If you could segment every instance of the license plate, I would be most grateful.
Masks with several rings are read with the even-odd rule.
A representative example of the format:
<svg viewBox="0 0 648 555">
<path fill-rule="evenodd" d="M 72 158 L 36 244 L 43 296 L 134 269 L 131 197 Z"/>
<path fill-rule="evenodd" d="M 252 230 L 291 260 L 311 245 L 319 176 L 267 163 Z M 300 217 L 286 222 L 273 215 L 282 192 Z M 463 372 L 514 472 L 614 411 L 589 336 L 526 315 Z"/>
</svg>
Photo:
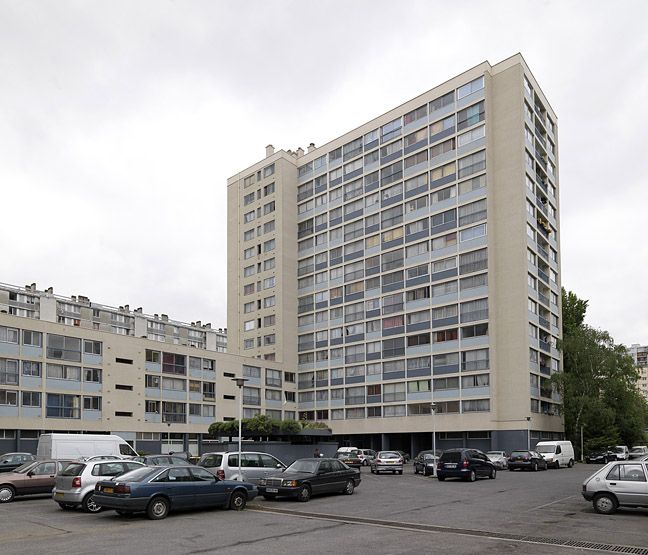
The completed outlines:
<svg viewBox="0 0 648 555">
<path fill-rule="evenodd" d="M 387 464 L 394 464 L 394 461 L 387 461 Z"/>
<path fill-rule="evenodd" d="M 458 465 L 454 463 L 450 463 L 445 465 L 447 469 L 448 468 L 456 468 L 457 466 Z"/>
<path fill-rule="evenodd" d="M 62 492 L 56 492 L 55 495 L 55 497 L 63 497 L 64 495 L 64 493 Z"/>
<path fill-rule="evenodd" d="M 266 488 L 266 492 L 269 493 L 278 493 L 278 489 L 276 488 Z"/>
<path fill-rule="evenodd" d="M 113 494 L 114 490 L 112 487 L 106 487 L 102 489 L 103 493 Z"/>
</svg>

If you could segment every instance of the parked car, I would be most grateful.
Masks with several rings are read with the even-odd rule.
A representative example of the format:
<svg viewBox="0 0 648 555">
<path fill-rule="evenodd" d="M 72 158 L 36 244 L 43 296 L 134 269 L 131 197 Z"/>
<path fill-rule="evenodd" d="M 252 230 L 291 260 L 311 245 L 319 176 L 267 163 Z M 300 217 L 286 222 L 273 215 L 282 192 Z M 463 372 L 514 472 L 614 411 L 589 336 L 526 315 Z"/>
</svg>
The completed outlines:
<svg viewBox="0 0 648 555">
<path fill-rule="evenodd" d="M 12 501 L 18 496 L 50 493 L 55 483 L 56 477 L 71 461 L 63 461 L 45 460 L 43 461 L 34 461 L 26 463 L 10 472 L 4 473 L 0 476 L 0 503 L 7 503 Z"/>
<path fill-rule="evenodd" d="M 339 460 L 345 464 L 350 467 L 359 468 L 363 465 L 363 462 L 359 455 L 359 450 L 352 451 L 343 451 L 335 453 L 335 458 Z"/>
<path fill-rule="evenodd" d="M 396 452 L 400 454 L 402 458 L 404 463 L 406 463 L 410 461 L 411 459 L 410 454 L 404 451 L 397 450 Z"/>
<path fill-rule="evenodd" d="M 508 468 L 510 472 L 519 469 L 523 470 L 525 469 L 533 471 L 542 470 L 547 470 L 548 466 L 547 462 L 540 453 L 534 451 L 520 450 L 516 450 L 511 453 L 508 462 Z"/>
<path fill-rule="evenodd" d="M 362 466 L 369 466 L 370 461 L 374 459 L 376 455 L 376 451 L 369 449 L 358 449 L 358 456 L 362 462 Z"/>
<path fill-rule="evenodd" d="M 609 462 L 616 460 L 616 453 L 612 451 L 608 450 L 598 450 L 600 451 L 595 451 L 588 454 L 585 459 L 587 464 L 606 464 Z"/>
<path fill-rule="evenodd" d="M 496 478 L 497 470 L 495 466 L 482 451 L 476 449 L 458 448 L 445 450 L 442 454 L 439 461 L 437 469 L 437 477 L 439 481 L 443 481 L 447 478 L 455 477 L 474 482 L 480 475 L 492 479 Z"/>
<path fill-rule="evenodd" d="M 504 451 L 487 451 L 486 455 L 495 465 L 498 470 L 508 469 L 508 457 Z"/>
<path fill-rule="evenodd" d="M 390 471 L 394 474 L 397 472 L 402 475 L 403 471 L 403 458 L 399 451 L 379 451 L 371 462 L 370 465 L 371 473 L 379 474 L 381 472 L 386 471 Z"/>
<path fill-rule="evenodd" d="M 163 454 L 158 454 L 156 455 L 139 456 L 131 458 L 132 460 L 148 466 L 183 466 L 190 464 L 187 459 L 179 456 L 174 456 Z"/>
<path fill-rule="evenodd" d="M 628 460 L 629 458 L 629 450 L 627 446 L 623 445 L 618 445 L 613 448 L 613 450 L 616 455 L 616 459 L 619 460 Z"/>
<path fill-rule="evenodd" d="M 130 459 L 130 457 L 118 455 L 97 455 L 95 456 L 78 459 L 85 462 L 99 461 L 102 460 L 114 460 L 116 459 L 121 460 L 125 460 Z"/>
<path fill-rule="evenodd" d="M 571 441 L 544 441 L 536 443 L 535 450 L 543 456 L 549 466 L 556 468 L 564 467 L 565 466 L 571 468 L 574 464 L 574 450 Z"/>
<path fill-rule="evenodd" d="M 637 459 L 641 459 L 643 456 L 648 455 L 648 447 L 644 446 L 635 446 L 630 450 L 629 455 L 629 459 L 632 460 Z"/>
<path fill-rule="evenodd" d="M 598 470 L 584 481 L 582 487 L 582 495 L 588 501 L 592 501 L 594 509 L 597 513 L 608 514 L 614 513 L 619 506 L 640 507 L 648 507 L 648 462 L 630 461 L 619 461 L 610 463 Z"/>
<path fill-rule="evenodd" d="M 298 501 L 305 502 L 309 501 L 312 495 L 337 492 L 352 496 L 355 488 L 361 483 L 360 470 L 350 468 L 339 460 L 332 458 L 305 458 L 296 460 L 282 474 L 275 474 L 261 480 L 258 487 L 260 495 L 269 500 L 282 496 L 296 497 Z"/>
<path fill-rule="evenodd" d="M 435 455 L 432 450 L 420 451 L 417 456 L 413 460 L 414 471 L 417 475 L 420 471 L 425 476 L 432 475 L 435 473 L 435 469 L 439 459 L 438 455 Z"/>
<path fill-rule="evenodd" d="M 286 467 L 284 463 L 275 457 L 267 453 L 257 452 L 249 452 L 243 451 L 241 461 L 241 472 L 243 480 L 251 483 L 258 484 L 259 480 L 275 473 L 283 471 Z M 239 470 L 238 466 L 239 462 L 238 452 L 214 452 L 204 454 L 200 459 L 197 464 L 215 475 L 221 480 L 239 480 Z"/>
<path fill-rule="evenodd" d="M 195 465 L 165 467 L 145 467 L 136 469 L 110 481 L 102 480 L 96 484 L 94 492 L 96 503 L 106 509 L 113 509 L 122 515 L 144 511 L 150 519 L 156 520 L 163 519 L 173 510 L 204 508 L 221 506 L 239 511 L 244 509 L 248 501 L 254 499 L 258 493 L 256 486 L 248 482 L 221 480 L 203 468 Z"/>
<path fill-rule="evenodd" d="M 17 453 L 6 453 L 0 456 L 0 473 L 5 472 L 10 472 L 21 466 L 26 463 L 36 460 L 36 457 L 30 453 L 24 453 L 21 452 Z"/>
<path fill-rule="evenodd" d="M 81 461 L 70 463 L 56 478 L 55 486 L 52 492 L 52 498 L 62 509 L 67 510 L 80 506 L 86 512 L 95 513 L 100 511 L 102 507 L 94 499 L 94 489 L 97 482 L 121 475 L 132 470 L 143 467 L 143 463 L 131 460 L 124 460 L 114 459 L 110 460 L 92 461 L 87 462 Z"/>
</svg>

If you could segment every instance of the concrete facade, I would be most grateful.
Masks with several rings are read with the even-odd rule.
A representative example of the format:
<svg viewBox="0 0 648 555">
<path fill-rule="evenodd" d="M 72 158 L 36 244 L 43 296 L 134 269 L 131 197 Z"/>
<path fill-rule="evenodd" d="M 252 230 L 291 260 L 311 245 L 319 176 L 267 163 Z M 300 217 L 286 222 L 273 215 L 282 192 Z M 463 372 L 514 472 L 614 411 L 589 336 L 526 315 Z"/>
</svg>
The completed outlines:
<svg viewBox="0 0 648 555">
<path fill-rule="evenodd" d="M 166 315 L 146 316 L 140 310 L 130 311 L 128 307 L 111 308 L 91 302 L 85 297 L 59 297 L 51 291 L 38 291 L 35 286 L 21 287 L 2 285 L 0 289 L 0 451 L 26 450 L 34 452 L 40 432 L 115 433 L 132 443 L 136 449 L 150 453 L 186 450 L 199 454 L 211 422 L 238 419 L 240 393 L 231 378 L 243 375 L 249 379 L 241 393 L 246 401 L 245 418 L 263 412 L 277 418 L 296 418 L 295 375 L 285 375 L 281 364 L 242 357 L 225 353 L 225 333 L 198 322 L 186 324 L 169 319 Z"/>
<path fill-rule="evenodd" d="M 562 366 L 556 343 L 560 336 L 560 244 L 557 117 L 521 55 L 516 55 L 495 65 L 485 62 L 320 147 L 310 146 L 307 152 L 266 149 L 266 158 L 228 179 L 228 348 L 230 352 L 279 361 L 297 371 L 299 419 L 325 421 L 344 443 L 413 450 L 429 446 L 433 426 L 441 447 L 469 444 L 502 449 L 515 449 L 530 432 L 532 440 L 562 438 L 561 399 L 548 380 Z"/>
</svg>

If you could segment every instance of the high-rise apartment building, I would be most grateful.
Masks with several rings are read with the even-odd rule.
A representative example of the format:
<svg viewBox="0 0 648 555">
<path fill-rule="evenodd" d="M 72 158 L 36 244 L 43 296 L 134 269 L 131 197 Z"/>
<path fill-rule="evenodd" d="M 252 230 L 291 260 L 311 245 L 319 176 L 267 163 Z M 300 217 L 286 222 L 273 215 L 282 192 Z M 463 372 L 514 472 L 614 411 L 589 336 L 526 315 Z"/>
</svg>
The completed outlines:
<svg viewBox="0 0 648 555">
<path fill-rule="evenodd" d="M 493 66 L 485 62 L 320 147 L 277 152 L 269 145 L 264 159 L 228 179 L 228 351 L 280 362 L 297 371 L 299 419 L 325 421 L 341 440 L 366 446 L 412 450 L 430 446 L 432 428 L 436 428 L 439 448 L 469 444 L 485 448 L 510 449 L 526 445 L 527 439 L 562 438 L 561 400 L 549 380 L 562 364 L 555 342 L 560 336 L 560 252 L 557 117 L 522 57 L 518 54 Z"/>
<path fill-rule="evenodd" d="M 633 358 L 636 368 L 639 373 L 639 379 L 637 383 L 637 387 L 646 400 L 648 401 L 648 346 L 642 346 L 638 344 L 632 344 L 629 350 Z"/>
</svg>

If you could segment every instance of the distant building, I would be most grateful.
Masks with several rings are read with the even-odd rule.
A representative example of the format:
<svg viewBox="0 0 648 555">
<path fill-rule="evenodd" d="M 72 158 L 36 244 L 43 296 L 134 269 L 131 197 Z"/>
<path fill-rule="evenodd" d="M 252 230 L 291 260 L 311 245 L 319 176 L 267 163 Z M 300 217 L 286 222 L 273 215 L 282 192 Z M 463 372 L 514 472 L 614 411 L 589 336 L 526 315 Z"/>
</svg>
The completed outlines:
<svg viewBox="0 0 648 555">
<path fill-rule="evenodd" d="M 561 367 L 561 356 L 555 345 L 561 334 L 560 281 L 560 243 L 557 117 L 520 54 L 494 65 L 486 61 L 319 147 L 286 151 L 267 146 L 265 158 L 228 179 L 228 351 L 278 361 L 297 370 L 299 419 L 325 421 L 340 440 L 358 446 L 415 450 L 429 448 L 432 428 L 431 405 L 434 401 L 439 448 L 468 445 L 507 450 L 526 445 L 529 428 L 532 441 L 563 438 L 562 401 L 549 380 Z"/>
<path fill-rule="evenodd" d="M 637 344 L 633 344 L 629 349 L 635 363 L 635 365 L 640 375 L 639 381 L 637 382 L 637 386 L 642 395 L 648 400 L 648 345 L 644 346 Z"/>
<path fill-rule="evenodd" d="M 250 379 L 242 391 L 246 406 L 243 417 L 250 417 L 263 411 L 274 418 L 296 419 L 296 381 L 294 373 L 284 373 L 281 364 L 226 354 L 226 329 L 212 329 L 210 324 L 177 322 L 164 315 L 146 315 L 140 308 L 132 310 L 127 306 L 115 308 L 97 304 L 82 296 L 64 297 L 54 295 L 52 288 L 40 292 L 34 284 L 24 287 L 0 284 L 0 452 L 26 450 L 34 452 L 39 434 L 43 432 L 115 433 L 132 443 L 136 449 L 147 453 L 189 450 L 196 454 L 204 449 L 208 427 L 213 421 L 238 419 L 239 390 L 230 378 L 242 375 Z M 262 383 L 267 387 L 262 397 L 258 388 Z"/>
</svg>

